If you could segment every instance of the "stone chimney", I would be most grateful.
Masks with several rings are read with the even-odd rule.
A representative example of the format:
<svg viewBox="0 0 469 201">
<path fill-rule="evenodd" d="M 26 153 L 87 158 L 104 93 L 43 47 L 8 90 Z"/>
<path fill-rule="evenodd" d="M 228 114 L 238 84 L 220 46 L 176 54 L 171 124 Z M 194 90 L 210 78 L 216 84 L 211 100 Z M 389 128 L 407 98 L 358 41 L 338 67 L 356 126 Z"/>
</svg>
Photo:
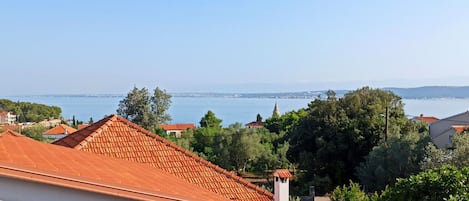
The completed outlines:
<svg viewBox="0 0 469 201">
<path fill-rule="evenodd" d="M 289 180 L 292 176 L 288 169 L 279 169 L 274 172 L 273 171 L 274 183 L 274 201 L 288 201 L 289 199 Z"/>
</svg>

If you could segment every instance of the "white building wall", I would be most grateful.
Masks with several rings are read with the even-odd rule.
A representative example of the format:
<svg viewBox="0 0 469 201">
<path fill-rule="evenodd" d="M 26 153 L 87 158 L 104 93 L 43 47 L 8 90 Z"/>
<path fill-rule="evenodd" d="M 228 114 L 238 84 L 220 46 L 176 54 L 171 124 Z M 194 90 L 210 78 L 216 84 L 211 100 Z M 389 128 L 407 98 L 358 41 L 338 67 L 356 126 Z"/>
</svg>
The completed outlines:
<svg viewBox="0 0 469 201">
<path fill-rule="evenodd" d="M 446 149 L 452 147 L 452 142 L 450 141 L 450 137 L 454 135 L 457 131 L 451 127 L 454 125 L 469 125 L 469 112 L 464 112 L 435 122 L 431 124 L 430 125 L 430 137 L 432 138 L 432 142 L 439 148 L 442 149 Z"/>
<path fill-rule="evenodd" d="M 62 201 L 64 200 L 71 201 L 126 201 L 131 199 L 128 199 L 107 195 L 91 192 L 73 189 L 40 183 L 27 181 L 18 179 L 0 176 L 0 200 L 5 201 Z"/>
</svg>

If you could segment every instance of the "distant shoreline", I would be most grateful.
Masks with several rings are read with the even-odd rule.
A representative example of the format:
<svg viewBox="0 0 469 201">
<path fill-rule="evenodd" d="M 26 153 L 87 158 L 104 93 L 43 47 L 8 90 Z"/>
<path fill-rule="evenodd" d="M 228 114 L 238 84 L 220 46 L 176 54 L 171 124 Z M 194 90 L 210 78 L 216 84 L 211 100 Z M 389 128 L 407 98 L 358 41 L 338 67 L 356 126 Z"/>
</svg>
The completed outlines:
<svg viewBox="0 0 469 201">
<path fill-rule="evenodd" d="M 174 97 L 203 98 L 256 98 L 279 99 L 308 99 L 325 98 L 328 90 L 318 90 L 316 91 L 290 92 L 266 93 L 229 93 L 193 92 L 169 93 Z M 406 88 L 383 88 L 381 89 L 391 91 L 404 99 L 424 99 L 447 98 L 451 98 L 462 99 L 469 98 L 469 86 L 456 87 L 448 86 L 424 86 L 426 87 Z M 35 97 L 33 96 L 50 97 L 121 97 L 125 97 L 125 94 L 48 94 L 43 95 L 8 95 L 9 97 L 22 96 Z M 340 97 L 353 90 L 333 90 L 336 92 L 336 96 Z"/>
</svg>

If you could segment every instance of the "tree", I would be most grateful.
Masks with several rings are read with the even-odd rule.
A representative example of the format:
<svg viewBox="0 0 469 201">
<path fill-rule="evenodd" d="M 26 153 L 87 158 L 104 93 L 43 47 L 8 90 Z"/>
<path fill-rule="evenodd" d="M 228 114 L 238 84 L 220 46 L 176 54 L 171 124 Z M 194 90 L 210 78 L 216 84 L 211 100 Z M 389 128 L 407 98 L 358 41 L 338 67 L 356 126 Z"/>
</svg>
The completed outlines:
<svg viewBox="0 0 469 201">
<path fill-rule="evenodd" d="M 311 102 L 306 110 L 306 115 L 300 119 L 297 125 L 289 131 L 287 135 L 290 140 L 290 148 L 288 152 L 289 160 L 298 164 L 300 169 L 306 170 L 298 180 L 304 190 L 310 185 L 315 185 L 318 194 L 329 192 L 336 186 L 345 184 L 350 180 L 356 180 L 355 169 L 364 159 L 373 148 L 384 141 L 384 135 L 386 119 L 381 116 L 385 114 L 386 106 L 390 110 L 389 121 L 393 128 L 395 134 L 406 133 L 408 121 L 404 114 L 401 98 L 391 92 L 365 87 L 345 94 L 343 98 L 336 98 L 334 93 L 330 91 L 326 100 L 317 99 Z"/>
<path fill-rule="evenodd" d="M 386 201 L 402 200 L 415 201 L 426 200 L 430 201 L 451 200 L 469 200 L 469 196 L 467 192 L 469 192 L 469 168 L 465 167 L 461 169 L 453 166 L 443 166 L 443 167 L 422 172 L 404 179 L 398 179 L 395 185 L 389 187 L 381 194 L 381 200 Z"/>
<path fill-rule="evenodd" d="M 256 118 L 256 122 L 262 122 L 263 119 L 261 115 L 259 114 L 257 114 Z"/>
<path fill-rule="evenodd" d="M 25 102 L 14 102 L 10 100 L 4 99 L 0 99 L 0 111 L 12 112 L 17 115 L 18 122 L 39 122 L 50 118 L 59 119 L 61 115 L 61 108 L 56 106 L 49 106 L 42 104 L 33 103 Z"/>
<path fill-rule="evenodd" d="M 200 122 L 200 126 L 203 128 L 219 128 L 223 127 L 221 125 L 222 120 L 216 117 L 214 113 L 210 110 L 204 115 L 205 116 L 201 118 Z"/>
<path fill-rule="evenodd" d="M 47 141 L 47 139 L 42 136 L 44 135 L 42 135 L 47 129 L 44 127 L 38 124 L 33 126 L 24 128 L 20 133 L 35 140 L 40 141 Z"/>
<path fill-rule="evenodd" d="M 149 91 L 145 88 L 139 89 L 135 86 L 127 95 L 124 99 L 119 102 L 119 105 L 117 110 L 117 114 L 122 116 L 127 119 L 149 130 L 154 132 L 159 126 L 159 124 L 164 123 L 172 118 L 166 112 L 171 102 L 170 100 L 171 96 L 167 94 L 164 90 L 161 90 L 157 87 L 154 91 L 153 96 L 150 96 Z"/>
<path fill-rule="evenodd" d="M 152 97 L 151 96 L 152 106 L 152 112 L 153 110 L 156 116 L 156 121 L 161 124 L 172 120 L 171 116 L 167 113 L 168 110 L 171 104 L 171 98 L 172 96 L 165 91 L 167 90 L 163 90 L 158 87 L 156 87 L 156 88 Z"/>
<path fill-rule="evenodd" d="M 421 169 L 425 170 L 429 169 L 438 168 L 445 165 L 453 165 L 457 167 L 465 167 L 469 166 L 469 134 L 467 131 L 462 133 L 457 134 L 452 137 L 453 145 L 453 149 L 444 150 L 436 148 L 434 144 L 429 143 L 426 147 L 425 152 L 425 157 L 420 164 Z"/>
<path fill-rule="evenodd" d="M 248 168 L 256 161 L 258 160 L 261 155 L 265 150 L 260 141 L 261 137 L 256 130 L 243 128 L 241 124 L 237 123 L 232 125 L 225 129 L 220 134 L 215 137 L 214 144 L 215 154 L 217 152 L 216 163 L 223 167 L 227 169 L 239 171 L 243 172 Z"/>
<path fill-rule="evenodd" d="M 356 174 L 362 185 L 366 186 L 367 190 L 372 191 L 383 190 L 386 186 L 394 183 L 397 178 L 403 178 L 419 172 L 420 168 L 419 164 L 425 156 L 425 147 L 430 141 L 429 133 L 419 133 L 413 132 L 401 136 L 397 135 L 394 135 L 385 143 L 380 144 L 374 147 L 372 151 L 365 157 L 365 161 L 363 162 L 357 167 Z"/>
<path fill-rule="evenodd" d="M 91 116 L 88 122 L 88 124 L 93 124 L 94 122 L 93 118 Z"/>
</svg>

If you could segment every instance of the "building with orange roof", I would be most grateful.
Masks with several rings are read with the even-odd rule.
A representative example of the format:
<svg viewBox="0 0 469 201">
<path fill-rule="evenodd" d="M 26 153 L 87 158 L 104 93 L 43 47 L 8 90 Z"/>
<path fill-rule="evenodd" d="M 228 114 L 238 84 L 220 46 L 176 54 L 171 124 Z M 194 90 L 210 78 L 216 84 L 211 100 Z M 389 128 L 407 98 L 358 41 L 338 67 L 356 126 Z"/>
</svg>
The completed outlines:
<svg viewBox="0 0 469 201">
<path fill-rule="evenodd" d="M 438 118 L 431 116 L 425 116 L 422 114 L 420 114 L 420 115 L 413 118 L 412 119 L 413 121 L 418 122 L 422 122 L 428 124 L 428 125 L 435 122 L 439 120 Z"/>
<path fill-rule="evenodd" d="M 14 125 L 16 121 L 16 115 L 15 115 L 11 112 L 0 112 L 0 125 Z"/>
<path fill-rule="evenodd" d="M 122 117 L 115 115 L 111 115 L 85 128 L 52 143 L 63 146 L 83 151 L 104 155 L 110 157 L 143 163 L 158 168 L 167 172 L 188 182 L 216 193 L 230 200 L 261 201 L 273 200 L 273 194 L 222 168 L 209 162 L 185 149 L 165 139 L 150 132 Z"/>
<path fill-rule="evenodd" d="M 84 128 L 90 125 L 88 124 L 79 124 L 78 127 L 77 131 L 78 130 L 79 130 Z"/>
<path fill-rule="evenodd" d="M 55 127 L 46 131 L 43 133 L 43 137 L 51 139 L 59 139 L 64 137 L 77 131 L 76 129 L 67 125 L 63 124 L 60 124 Z"/>
<path fill-rule="evenodd" d="M 432 142 L 440 149 L 445 149 L 452 148 L 452 136 L 459 132 L 463 131 L 469 127 L 469 111 L 461 113 L 439 120 L 434 122 L 430 124 L 430 137 L 432 138 Z"/>
<path fill-rule="evenodd" d="M 119 201 L 130 200 L 186 200 L 203 201 L 208 200 L 215 201 L 228 199 L 208 190 L 189 183 L 166 172 L 141 163 L 125 160 L 121 160 L 40 142 L 31 139 L 9 130 L 0 134 L 0 200 L 24 200 L 47 201 L 72 200 L 115 200 Z"/>
<path fill-rule="evenodd" d="M 179 137 L 181 136 L 183 131 L 187 130 L 191 130 L 196 129 L 196 128 L 195 124 L 189 123 L 185 123 L 187 124 L 161 124 L 160 127 L 162 129 L 166 132 L 167 135 L 176 135 L 174 136 Z"/>
<path fill-rule="evenodd" d="M 260 121 L 255 121 L 251 122 L 245 125 L 247 127 L 245 128 L 250 128 L 254 129 L 259 128 L 263 128 L 264 126 L 264 122 Z"/>
<path fill-rule="evenodd" d="M 20 125 L 2 125 L 4 126 L 0 126 L 0 131 L 5 131 L 10 130 L 19 132 L 18 131 L 23 127 Z"/>
</svg>

